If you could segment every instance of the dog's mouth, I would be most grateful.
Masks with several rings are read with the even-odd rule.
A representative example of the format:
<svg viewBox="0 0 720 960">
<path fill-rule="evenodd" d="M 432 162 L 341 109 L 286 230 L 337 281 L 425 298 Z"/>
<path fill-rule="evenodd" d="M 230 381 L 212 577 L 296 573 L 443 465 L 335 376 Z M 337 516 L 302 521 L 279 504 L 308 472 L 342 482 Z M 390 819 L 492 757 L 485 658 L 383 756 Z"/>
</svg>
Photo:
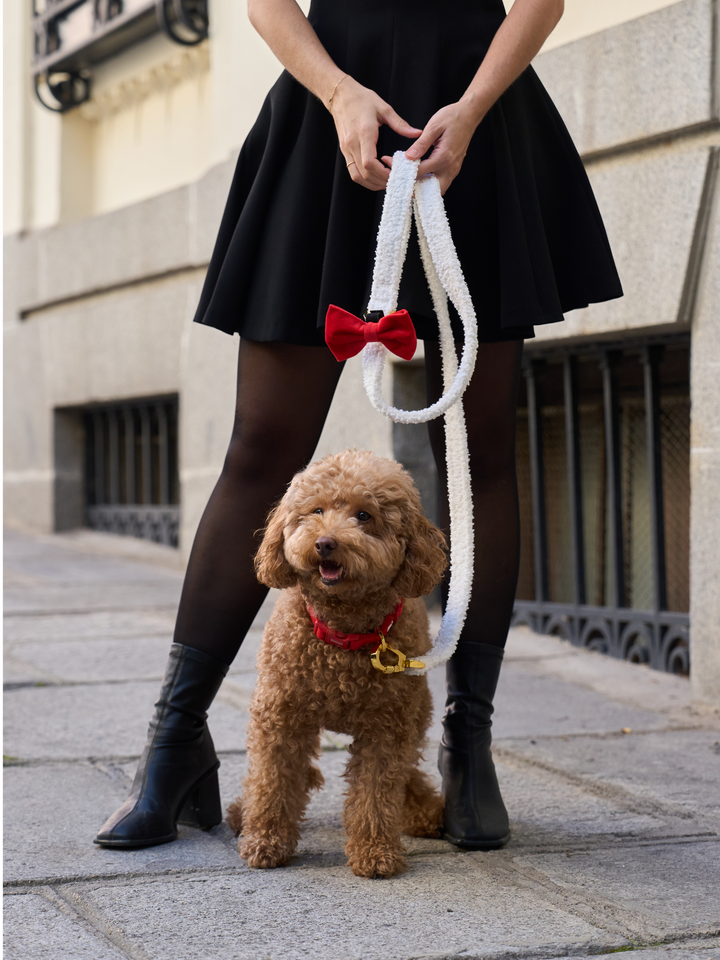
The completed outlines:
<svg viewBox="0 0 720 960">
<path fill-rule="evenodd" d="M 341 582 L 345 579 L 345 571 L 343 566 L 330 560 L 325 560 L 320 563 L 319 568 L 320 578 L 323 584 L 327 586 L 333 586 Z"/>
</svg>

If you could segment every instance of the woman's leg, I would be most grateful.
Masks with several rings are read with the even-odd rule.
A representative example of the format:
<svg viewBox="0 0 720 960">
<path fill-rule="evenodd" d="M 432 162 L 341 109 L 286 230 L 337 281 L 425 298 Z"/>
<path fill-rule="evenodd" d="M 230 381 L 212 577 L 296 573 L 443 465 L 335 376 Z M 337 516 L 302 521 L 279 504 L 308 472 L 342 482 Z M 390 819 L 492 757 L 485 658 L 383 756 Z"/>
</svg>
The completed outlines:
<svg viewBox="0 0 720 960">
<path fill-rule="evenodd" d="M 456 650 L 446 667 L 447 698 L 439 756 L 445 802 L 444 835 L 451 842 L 467 849 L 490 849 L 502 846 L 509 837 L 509 821 L 497 780 L 491 752 L 491 715 L 516 589 L 519 559 L 519 520 L 515 460 L 515 424 L 522 341 L 480 345 L 475 373 L 463 399 L 468 434 L 474 513 L 475 562 L 472 592 L 467 618 Z M 441 506 L 447 524 L 445 447 L 443 426 L 436 421 L 430 426 L 431 440 L 440 476 Z M 442 385 L 438 345 L 426 344 L 429 399 L 438 396 Z"/>
<path fill-rule="evenodd" d="M 467 427 L 474 512 L 475 561 L 472 594 L 466 622 L 460 640 L 494 645 L 502 648 L 506 641 L 516 591 L 520 551 L 519 517 L 515 456 L 516 409 L 523 341 L 479 344 L 476 367 L 463 401 Z M 449 529 L 445 451 L 444 420 L 436 419 L 428 424 L 431 444 L 438 470 L 440 499 L 440 526 Z M 425 342 L 428 403 L 442 394 L 442 376 L 439 344 Z"/>
<path fill-rule="evenodd" d="M 240 340 L 235 422 L 223 470 L 200 522 L 189 561 L 175 629 L 175 642 L 201 650 L 230 665 L 268 590 L 254 577 L 253 558 L 259 544 L 256 533 L 263 526 L 270 507 L 282 496 L 291 477 L 308 463 L 317 445 L 343 365 L 337 362 L 326 347 L 310 347 Z"/>
<path fill-rule="evenodd" d="M 232 438 L 223 470 L 203 516 L 191 554 L 167 670 L 129 798 L 104 825 L 94 841 L 101 845 L 122 848 L 155 845 L 176 839 L 178 822 L 209 828 L 222 820 L 217 773 L 219 763 L 206 722 L 208 709 L 267 591 L 254 577 L 253 556 L 258 544 L 254 533 L 263 526 L 269 508 L 281 497 L 290 478 L 313 456 L 342 367 L 326 348 L 240 341 L 237 406 Z"/>
</svg>

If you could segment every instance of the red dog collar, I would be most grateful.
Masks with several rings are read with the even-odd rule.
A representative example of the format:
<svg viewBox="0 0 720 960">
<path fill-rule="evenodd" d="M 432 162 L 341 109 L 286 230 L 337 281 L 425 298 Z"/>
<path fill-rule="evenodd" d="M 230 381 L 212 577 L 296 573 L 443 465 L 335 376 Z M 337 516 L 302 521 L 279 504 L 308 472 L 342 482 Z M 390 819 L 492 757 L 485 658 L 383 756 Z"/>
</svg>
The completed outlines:
<svg viewBox="0 0 720 960">
<path fill-rule="evenodd" d="M 357 650 L 366 645 L 373 644 L 379 645 L 382 638 L 399 619 L 403 608 L 402 598 L 389 615 L 384 619 L 382 625 L 372 633 L 360 634 L 346 634 L 331 628 L 318 617 L 311 605 L 307 604 L 307 610 L 313 624 L 315 636 L 326 643 L 348 650 Z"/>
</svg>

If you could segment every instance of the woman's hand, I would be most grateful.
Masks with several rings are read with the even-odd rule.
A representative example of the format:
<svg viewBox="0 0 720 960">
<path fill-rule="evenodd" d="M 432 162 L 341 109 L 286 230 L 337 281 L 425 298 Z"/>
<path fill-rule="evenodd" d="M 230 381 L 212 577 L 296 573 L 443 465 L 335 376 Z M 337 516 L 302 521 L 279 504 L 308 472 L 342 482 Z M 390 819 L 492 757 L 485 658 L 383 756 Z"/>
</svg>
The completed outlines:
<svg viewBox="0 0 720 960">
<path fill-rule="evenodd" d="M 336 125 L 340 147 L 352 179 L 372 191 L 385 190 L 390 171 L 377 159 L 378 128 L 384 123 L 401 136 L 414 140 L 422 131 L 404 122 L 391 107 L 375 93 L 344 73 L 331 59 L 296 0 L 247 0 L 250 21 L 286 69 L 330 110 Z"/>
<path fill-rule="evenodd" d="M 443 196 L 460 171 L 471 139 L 480 120 L 472 107 L 462 102 L 447 105 L 436 112 L 429 120 L 417 141 L 406 152 L 406 157 L 415 160 L 422 156 L 432 147 L 432 152 L 429 158 L 421 162 L 418 171 L 418 178 L 433 173 L 438 178 Z M 391 162 L 391 158 L 383 157 L 385 163 Z"/>
<path fill-rule="evenodd" d="M 389 169 L 377 157 L 377 143 L 380 124 L 386 124 L 394 131 L 402 136 L 414 139 L 422 133 L 421 129 L 412 127 L 398 116 L 392 108 L 374 92 L 347 75 L 337 86 L 332 98 L 332 115 L 335 122 L 340 148 L 348 167 L 348 172 L 353 181 L 373 191 L 385 190 L 389 176 Z"/>
<path fill-rule="evenodd" d="M 437 175 L 443 195 L 460 170 L 472 136 L 481 120 L 506 89 L 527 67 L 561 17 L 564 9 L 564 0 L 516 0 L 496 33 L 491 44 L 474 77 L 460 101 L 441 108 L 431 117 L 417 141 L 405 154 L 410 159 L 420 158 L 432 145 L 433 149 L 429 158 L 420 163 L 418 177 L 433 173 Z"/>
</svg>

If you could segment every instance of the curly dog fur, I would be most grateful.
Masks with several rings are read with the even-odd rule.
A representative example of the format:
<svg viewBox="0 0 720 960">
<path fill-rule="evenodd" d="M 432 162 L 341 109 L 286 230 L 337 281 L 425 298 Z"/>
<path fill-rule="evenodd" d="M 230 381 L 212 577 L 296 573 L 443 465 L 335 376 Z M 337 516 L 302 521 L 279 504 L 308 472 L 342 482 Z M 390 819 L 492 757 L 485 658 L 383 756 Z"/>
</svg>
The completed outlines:
<svg viewBox="0 0 720 960">
<path fill-rule="evenodd" d="M 343 817 L 348 839 L 345 851 L 354 874 L 365 877 L 389 877 L 405 870 L 401 835 L 440 837 L 443 799 L 418 766 L 431 714 L 431 697 L 425 676 L 379 673 L 370 663 L 371 645 L 351 652 L 316 639 L 307 610 L 308 602 L 326 624 L 345 633 L 371 633 L 402 598 L 404 609 L 388 640 L 410 658 L 421 658 L 431 647 L 426 611 L 422 599 L 441 578 L 447 564 L 443 534 L 423 516 L 419 496 L 410 476 L 400 465 L 367 452 L 346 451 L 314 463 L 294 478 L 285 496 L 270 514 L 256 561 L 257 578 L 266 585 L 284 589 L 267 624 L 258 657 L 259 678 L 250 709 L 247 742 L 250 765 L 241 796 L 228 808 L 227 821 L 240 838 L 239 853 L 251 867 L 269 868 L 286 864 L 294 851 L 310 791 L 322 787 L 323 776 L 312 761 L 319 756 L 321 730 L 327 729 L 354 737 L 344 777 L 349 781 Z"/>
</svg>

